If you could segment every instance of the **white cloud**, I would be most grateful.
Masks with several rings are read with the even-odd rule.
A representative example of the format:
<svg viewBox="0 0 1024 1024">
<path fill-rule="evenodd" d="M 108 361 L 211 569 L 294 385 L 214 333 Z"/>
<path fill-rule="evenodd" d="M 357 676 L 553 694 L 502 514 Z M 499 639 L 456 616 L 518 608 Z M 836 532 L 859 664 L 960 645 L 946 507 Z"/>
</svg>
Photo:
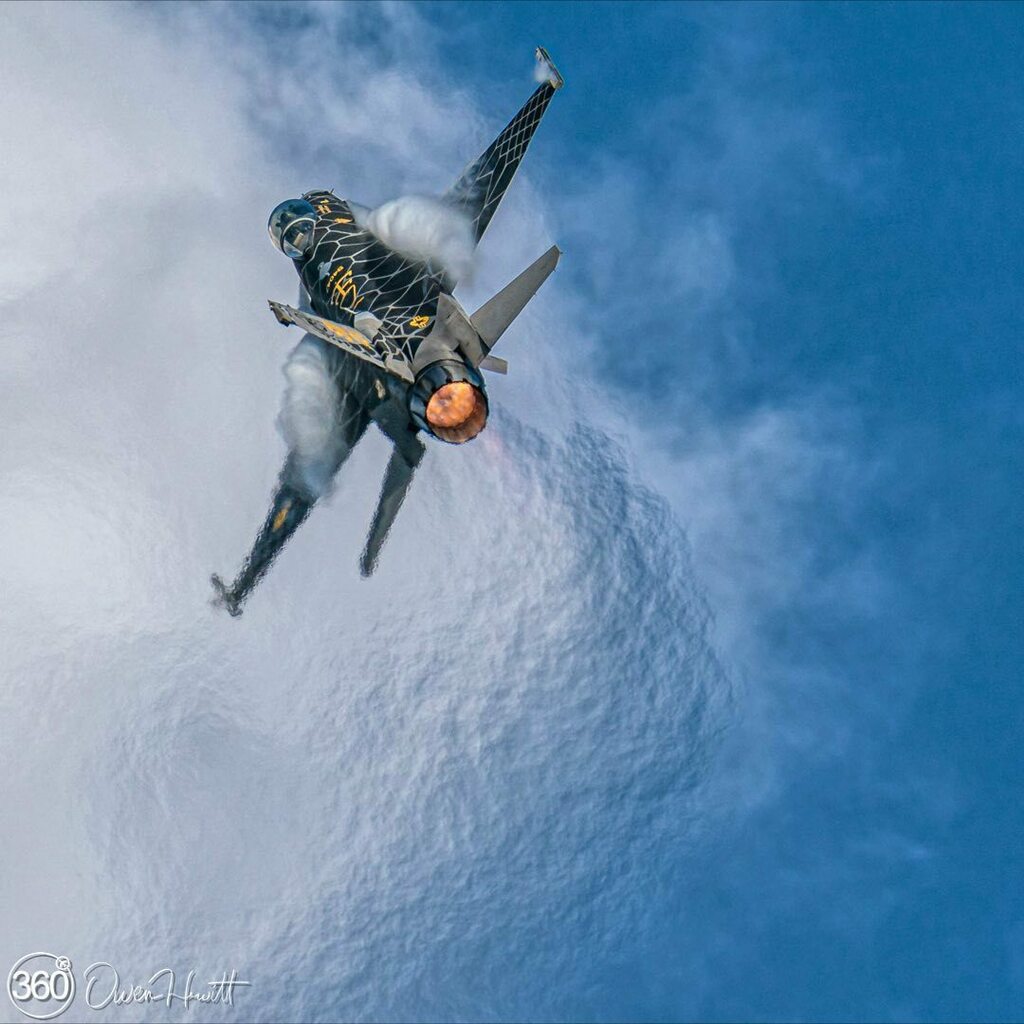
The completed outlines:
<svg viewBox="0 0 1024 1024">
<path fill-rule="evenodd" d="M 711 785 L 728 813 L 770 799 L 779 783 L 778 741 L 812 746 L 794 699 L 818 683 L 774 655 L 766 622 L 810 592 L 838 607 L 881 586 L 869 556 L 821 574 L 806 509 L 827 490 L 851 506 L 865 462 L 848 446 L 858 429 L 831 395 L 807 395 L 732 419 L 715 417 L 712 399 L 724 376 L 748 360 L 757 335 L 744 310 L 737 228 L 762 199 L 766 163 L 782 174 L 809 151 L 824 154 L 818 174 L 845 187 L 838 147 L 816 119 L 798 109 L 767 135 L 764 115 L 739 104 L 721 64 L 712 66 L 682 110 L 718 103 L 718 163 L 694 144 L 679 153 L 693 167 L 656 246 L 654 294 L 670 297 L 672 344 L 694 351 L 693 374 L 672 383 L 688 406 L 625 408 L 587 372 L 599 343 L 591 297 L 647 295 L 603 238 L 570 256 L 590 280 L 577 294 L 560 271 L 502 343 L 513 372 L 492 385 L 493 426 L 465 451 L 432 446 L 372 581 L 360 581 L 355 567 L 387 454 L 383 440 L 369 435 L 342 471 L 335 496 L 313 513 L 236 623 L 208 608 L 208 573 L 236 568 L 261 521 L 284 450 L 275 430 L 285 354 L 296 338 L 273 323 L 264 300 L 294 295 L 295 273 L 267 242 L 264 216 L 281 198 L 324 185 L 368 203 L 444 188 L 497 127 L 450 78 L 442 44 L 410 8 L 57 7 L 7 7 L 0 51 L 0 111 L 11 135 L 0 176 L 0 230 L 31 243 L 0 258 L 6 444 L 0 454 L 0 574 L 8 597 L 2 647 L 1 766 L 16 824 L 5 836 L 0 964 L 37 946 L 68 948 L 80 961 L 119 958 L 139 974 L 177 956 L 204 968 L 233 964 L 257 974 L 256 1018 L 334 1014 L 365 1017 L 514 1015 L 525 974 L 551 993 L 603 969 L 573 952 L 589 940 L 613 963 L 616 939 L 646 912 L 631 894 L 662 891 L 719 812 L 705 792 Z M 476 278 L 460 295 L 470 310 L 542 251 L 551 238 L 526 169 L 490 229 Z M 606 167 L 580 209 L 611 196 L 642 242 L 648 213 L 628 166 Z M 664 325 L 664 306 L 625 309 L 636 331 Z M 321 990 L 282 991 L 276 978 L 319 971 Z M 718 664 L 720 650 L 746 682 L 738 698 Z M 527 52 L 522 83 L 509 83 L 508 114 L 529 87 Z M 725 773 L 714 771 L 725 729 L 732 734 Z M 520 969 L 506 972 L 505 950 L 515 947 Z M 57 829 L 49 801 L 65 809 Z"/>
<path fill-rule="evenodd" d="M 39 947 L 67 950 L 79 965 L 106 958 L 138 981 L 160 966 L 239 969 L 256 977 L 248 1010 L 256 1020 L 298 1015 L 479 1014 L 479 977 L 499 1003 L 513 1007 L 521 996 L 498 940 L 513 942 L 527 972 L 552 991 L 568 971 L 590 972 L 570 951 L 581 914 L 622 918 L 631 878 L 686 828 L 729 690 L 705 639 L 706 611 L 689 569 L 685 542 L 660 503 L 633 483 L 619 451 L 587 421 L 593 398 L 564 373 L 569 317 L 553 285 L 506 340 L 514 375 L 493 385 L 494 425 L 466 451 L 432 446 L 372 581 L 360 581 L 355 564 L 383 470 L 386 444 L 369 436 L 343 470 L 336 495 L 311 516 L 238 622 L 209 608 L 208 572 L 237 567 L 262 518 L 283 451 L 274 429 L 284 356 L 295 337 L 274 324 L 264 299 L 294 294 L 294 272 L 265 239 L 265 213 L 285 195 L 332 183 L 360 200 L 443 186 L 486 141 L 469 100 L 445 85 L 413 10 L 270 9 L 264 16 L 303 22 L 257 32 L 237 8 L 149 8 L 25 5 L 4 10 L 0 112 L 9 133 L 0 227 L 33 243 L 0 267 L 6 321 L 0 563 L 5 595 L 0 733 L 6 808 L 0 963 Z M 549 242 L 523 179 L 466 302 L 504 282 Z M 321 985 L 297 992 L 278 982 L 311 973 Z M 416 36 L 416 65 L 396 42 Z M 423 988 L 440 971 L 447 985 Z"/>
</svg>

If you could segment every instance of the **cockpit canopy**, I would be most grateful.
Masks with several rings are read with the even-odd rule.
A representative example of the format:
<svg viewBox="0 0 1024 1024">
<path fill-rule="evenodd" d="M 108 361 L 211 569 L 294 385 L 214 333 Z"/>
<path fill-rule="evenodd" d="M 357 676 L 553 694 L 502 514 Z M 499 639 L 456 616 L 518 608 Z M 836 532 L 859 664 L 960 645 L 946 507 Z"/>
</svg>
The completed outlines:
<svg viewBox="0 0 1024 1024">
<path fill-rule="evenodd" d="M 307 256 L 312 245 L 316 214 L 312 204 L 304 199 L 296 198 L 280 203 L 272 212 L 268 222 L 268 230 L 276 247 L 294 261 Z"/>
</svg>

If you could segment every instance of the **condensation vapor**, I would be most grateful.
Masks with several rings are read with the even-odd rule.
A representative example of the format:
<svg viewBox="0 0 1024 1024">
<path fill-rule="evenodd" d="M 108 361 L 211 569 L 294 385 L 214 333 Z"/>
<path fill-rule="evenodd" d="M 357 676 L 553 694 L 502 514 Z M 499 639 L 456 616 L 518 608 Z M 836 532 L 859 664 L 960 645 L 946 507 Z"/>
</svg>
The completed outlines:
<svg viewBox="0 0 1024 1024">
<path fill-rule="evenodd" d="M 393 249 L 412 257 L 429 262 L 444 269 L 457 281 L 466 281 L 472 269 L 475 244 L 472 222 L 465 214 L 437 198 L 419 195 L 410 195 L 396 198 L 360 216 L 360 223 Z"/>
<path fill-rule="evenodd" d="M 295 271 L 264 242 L 262 213 L 327 172 L 281 138 L 332 139 L 330 164 L 352 169 L 343 194 L 370 195 L 375 184 L 356 155 L 374 146 L 373 171 L 404 193 L 409 137 L 430 139 L 439 188 L 479 145 L 472 118 L 463 101 L 382 67 L 379 47 L 352 47 L 341 66 L 291 56 L 360 37 L 361 7 L 314 7 L 275 36 L 268 56 L 247 7 L 36 6 L 10 7 L 0 39 L 0 112 L 18 160 L 1 164 L 0 221 L 15 230 L 27 204 L 38 235 L 62 239 L 36 263 L 0 261 L 0 295 L 21 288 L 27 299 L 4 305 L 5 444 L 0 451 L 0 574 L 6 599 L 0 644 L 0 773 L 5 781 L 0 964 L 37 949 L 115 965 L 128 985 L 164 966 L 205 980 L 236 967 L 249 982 L 234 1015 L 241 1020 L 569 1019 L 617 1015 L 602 986 L 630 987 L 622 955 L 644 931 L 650 895 L 665 889 L 708 811 L 705 785 L 730 701 L 683 534 L 662 501 L 643 488 L 589 403 L 583 370 L 565 373 L 565 356 L 585 350 L 561 277 L 545 287 L 516 325 L 517 373 L 493 381 L 493 425 L 471 446 L 430 445 L 372 580 L 355 570 L 389 450 L 374 428 L 354 450 L 333 497 L 310 516 L 238 620 L 209 608 L 209 574 L 247 552 L 283 458 L 274 428 L 283 362 L 286 388 L 277 424 L 314 494 L 327 488 L 337 402 L 328 356 L 294 336 L 273 322 L 264 299 L 294 297 Z M 471 247 L 466 226 L 436 200 L 408 196 L 366 215 L 381 238 L 464 273 Z M 492 276 L 507 281 L 546 240 L 529 216 L 505 218 Z M 399 54 L 418 54 L 423 35 L 415 10 L 384 7 Z M 135 1005 L 132 1020 L 168 1020 L 166 1006 Z M 197 1006 L 173 1019 L 217 1020 L 220 1007 Z M 128 197 L 129 216 L 112 215 L 111 196 Z M 261 97 L 258 125 L 238 98 Z M 65 337 L 60 360 L 41 361 Z"/>
<path fill-rule="evenodd" d="M 286 383 L 278 424 L 279 429 L 289 449 L 296 457 L 295 466 L 303 484 L 311 496 L 319 498 L 329 490 L 333 471 L 342 441 L 337 422 L 339 404 L 331 357 L 323 344 L 308 336 L 300 342 L 289 356 L 283 368 Z"/>
</svg>

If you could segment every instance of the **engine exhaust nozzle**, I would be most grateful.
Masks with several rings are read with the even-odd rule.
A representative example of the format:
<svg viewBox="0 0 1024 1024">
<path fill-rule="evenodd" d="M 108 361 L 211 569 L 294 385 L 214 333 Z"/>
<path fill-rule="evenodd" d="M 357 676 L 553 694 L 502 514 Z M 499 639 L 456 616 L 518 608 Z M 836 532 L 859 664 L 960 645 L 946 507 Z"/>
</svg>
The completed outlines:
<svg viewBox="0 0 1024 1024">
<path fill-rule="evenodd" d="M 418 376 L 409 393 L 409 411 L 414 422 L 421 428 L 440 440 L 449 443 L 460 444 L 475 438 L 486 426 L 489 411 L 484 382 L 479 372 L 458 360 L 442 360 L 426 367 Z"/>
</svg>

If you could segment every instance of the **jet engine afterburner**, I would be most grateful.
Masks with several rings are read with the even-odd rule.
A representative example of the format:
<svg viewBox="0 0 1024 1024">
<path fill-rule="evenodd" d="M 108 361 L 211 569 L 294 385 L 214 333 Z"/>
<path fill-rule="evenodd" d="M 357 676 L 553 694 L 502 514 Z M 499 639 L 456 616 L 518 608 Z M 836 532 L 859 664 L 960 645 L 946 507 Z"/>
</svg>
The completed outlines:
<svg viewBox="0 0 1024 1024">
<path fill-rule="evenodd" d="M 485 428 L 488 415 L 488 404 L 483 379 L 478 371 L 458 360 L 444 360 L 430 365 L 421 372 L 409 392 L 409 411 L 414 423 L 437 438 L 448 443 L 459 444 L 473 439 Z"/>
</svg>

